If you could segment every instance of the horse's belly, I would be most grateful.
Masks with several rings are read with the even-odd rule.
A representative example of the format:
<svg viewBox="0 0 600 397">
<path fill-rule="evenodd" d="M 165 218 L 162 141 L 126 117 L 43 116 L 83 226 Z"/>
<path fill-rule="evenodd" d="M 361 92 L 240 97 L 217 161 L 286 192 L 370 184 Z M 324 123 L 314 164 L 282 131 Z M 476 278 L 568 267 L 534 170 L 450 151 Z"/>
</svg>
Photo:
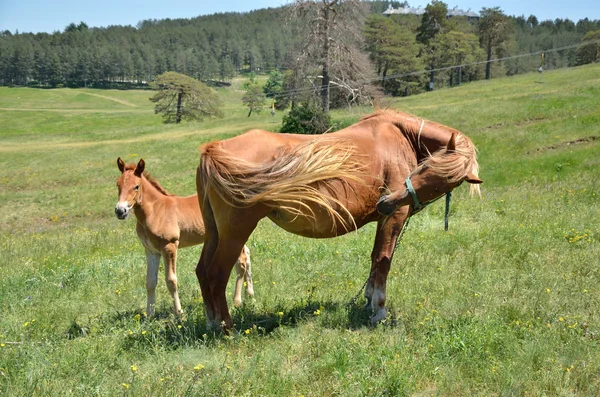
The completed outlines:
<svg viewBox="0 0 600 397">
<path fill-rule="evenodd" d="M 304 214 L 298 215 L 288 211 L 278 209 L 270 212 L 267 217 L 283 229 L 291 233 L 305 237 L 316 238 L 329 238 L 339 236 L 355 230 L 365 224 L 365 222 L 360 221 L 355 225 L 347 216 L 343 216 L 344 222 L 336 221 L 330 216 L 318 216 L 313 217 Z"/>
</svg>

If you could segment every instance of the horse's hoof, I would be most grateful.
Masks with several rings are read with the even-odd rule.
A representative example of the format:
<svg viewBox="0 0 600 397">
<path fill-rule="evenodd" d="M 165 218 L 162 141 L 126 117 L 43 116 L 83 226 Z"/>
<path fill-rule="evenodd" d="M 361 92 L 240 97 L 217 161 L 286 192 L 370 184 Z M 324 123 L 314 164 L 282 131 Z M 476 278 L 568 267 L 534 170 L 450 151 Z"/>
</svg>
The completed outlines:
<svg viewBox="0 0 600 397">
<path fill-rule="evenodd" d="M 374 326 L 375 325 L 387 317 L 387 310 L 384 308 L 379 308 L 376 312 L 371 318 L 371 322 Z"/>
</svg>

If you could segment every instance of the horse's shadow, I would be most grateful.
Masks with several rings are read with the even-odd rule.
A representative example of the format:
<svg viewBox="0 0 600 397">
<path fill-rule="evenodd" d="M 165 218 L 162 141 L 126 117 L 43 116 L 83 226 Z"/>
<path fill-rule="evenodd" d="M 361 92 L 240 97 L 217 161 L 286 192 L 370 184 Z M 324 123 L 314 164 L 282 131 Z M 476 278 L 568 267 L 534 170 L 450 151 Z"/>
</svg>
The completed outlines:
<svg viewBox="0 0 600 397">
<path fill-rule="evenodd" d="M 123 330 L 123 348 L 133 350 L 145 347 L 173 349 L 203 345 L 218 345 L 226 339 L 267 336 L 285 327 L 298 327 L 311 321 L 318 322 L 319 326 L 330 329 L 348 329 L 352 330 L 373 328 L 370 319 L 370 310 L 364 309 L 364 302 L 359 301 L 347 304 L 326 300 L 310 300 L 298 301 L 291 307 L 284 308 L 281 304 L 267 311 L 262 310 L 251 300 L 245 301 L 243 305 L 232 310 L 233 327 L 227 335 L 208 327 L 202 305 L 184 304 L 184 315 L 175 317 L 168 305 L 158 307 L 154 316 L 146 317 L 142 309 L 133 309 L 102 314 L 96 320 L 99 324 L 87 326 L 83 328 L 113 330 Z M 394 310 L 384 323 L 377 326 L 396 327 L 399 322 Z"/>
</svg>

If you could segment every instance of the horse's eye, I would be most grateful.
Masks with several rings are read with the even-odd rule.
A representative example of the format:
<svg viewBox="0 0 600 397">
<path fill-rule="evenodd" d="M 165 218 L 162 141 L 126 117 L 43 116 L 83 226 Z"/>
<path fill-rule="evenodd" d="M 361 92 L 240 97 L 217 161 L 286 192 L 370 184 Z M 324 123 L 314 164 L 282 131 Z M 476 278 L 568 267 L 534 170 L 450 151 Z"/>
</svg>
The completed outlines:
<svg viewBox="0 0 600 397">
<path fill-rule="evenodd" d="M 139 185 L 136 185 L 134 189 L 136 191 L 140 190 L 139 189 Z"/>
</svg>

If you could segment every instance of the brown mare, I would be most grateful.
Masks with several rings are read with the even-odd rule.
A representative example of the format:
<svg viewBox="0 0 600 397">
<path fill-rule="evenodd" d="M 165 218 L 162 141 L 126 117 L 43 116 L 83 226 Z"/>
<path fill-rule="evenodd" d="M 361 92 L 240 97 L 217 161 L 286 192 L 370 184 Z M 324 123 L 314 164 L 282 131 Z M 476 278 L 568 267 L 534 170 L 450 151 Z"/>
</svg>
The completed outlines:
<svg viewBox="0 0 600 397">
<path fill-rule="evenodd" d="M 378 222 L 371 258 L 371 271 L 365 291 L 368 306 L 373 312 L 371 319 L 373 323 L 385 318 L 386 282 L 396 242 L 406 220 L 417 208 L 407 186 L 412 185 L 419 203 L 427 203 L 452 190 L 465 180 L 472 184 L 472 191 L 479 192 L 478 166 L 475 147 L 467 137 L 454 129 L 401 112 L 379 111 L 362 119 L 359 123 L 334 133 L 316 136 L 273 133 L 260 130 L 252 130 L 233 138 L 203 145 L 196 179 L 200 203 L 206 227 L 206 239 L 196 271 L 202 292 L 209 326 L 232 327 L 225 296 L 225 288 L 238 251 L 245 243 L 261 218 L 268 217 L 280 227 L 292 233 L 312 238 L 330 238 L 355 230 L 370 222 Z"/>
<path fill-rule="evenodd" d="M 145 161 L 141 158 L 137 165 L 124 163 L 119 156 L 117 162 L 121 175 L 117 183 L 120 198 L 114 211 L 118 219 L 126 220 L 132 208 L 137 219 L 136 232 L 145 249 L 147 266 L 146 286 L 147 290 L 147 313 L 150 317 L 155 311 L 155 291 L 158 279 L 158 272 L 161 255 L 164 261 L 167 287 L 174 301 L 174 312 L 179 315 L 182 311 L 178 295 L 176 269 L 177 249 L 204 243 L 205 237 L 205 228 L 198 202 L 197 195 L 182 197 L 171 195 L 153 178 L 145 170 Z M 237 274 L 234 301 L 234 305 L 241 305 L 242 286 L 245 278 L 247 285 L 247 291 L 250 296 L 254 295 L 251 274 L 250 252 L 245 245 L 236 251 L 242 254 L 236 255 L 236 268 Z"/>
</svg>

